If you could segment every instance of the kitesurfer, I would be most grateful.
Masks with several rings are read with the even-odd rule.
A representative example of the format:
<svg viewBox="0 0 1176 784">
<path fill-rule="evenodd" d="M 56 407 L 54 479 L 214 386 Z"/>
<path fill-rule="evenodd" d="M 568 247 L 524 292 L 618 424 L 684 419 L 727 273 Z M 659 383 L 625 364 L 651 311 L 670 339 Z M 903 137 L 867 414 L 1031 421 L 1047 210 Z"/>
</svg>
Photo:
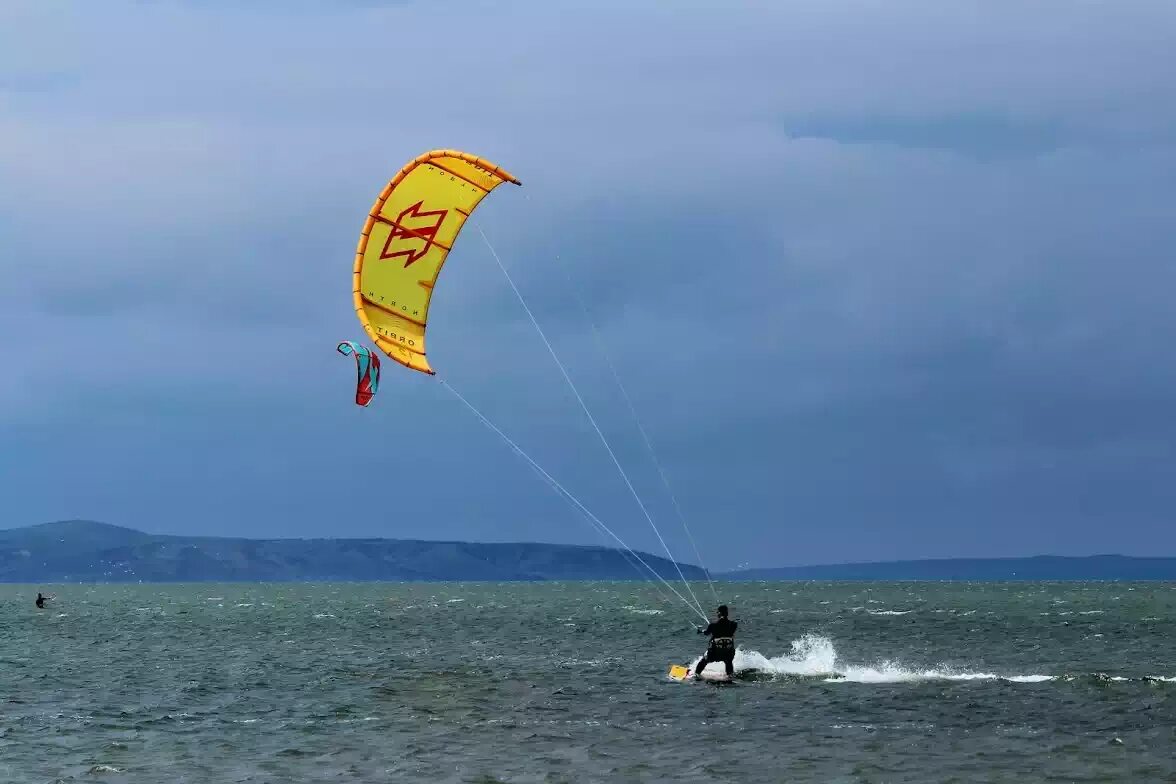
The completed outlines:
<svg viewBox="0 0 1176 784">
<path fill-rule="evenodd" d="M 47 598 L 38 592 L 35 604 L 38 609 L 44 609 Z"/>
<path fill-rule="evenodd" d="M 734 634 L 737 628 L 737 622 L 731 621 L 728 617 L 729 608 L 725 605 L 720 605 L 717 609 L 717 619 L 704 628 L 698 627 L 698 633 L 707 635 L 711 638 L 706 652 L 695 667 L 694 678 L 700 678 L 702 672 L 709 663 L 723 662 L 728 679 L 733 677 L 734 671 L 733 661 L 735 654 Z"/>
</svg>

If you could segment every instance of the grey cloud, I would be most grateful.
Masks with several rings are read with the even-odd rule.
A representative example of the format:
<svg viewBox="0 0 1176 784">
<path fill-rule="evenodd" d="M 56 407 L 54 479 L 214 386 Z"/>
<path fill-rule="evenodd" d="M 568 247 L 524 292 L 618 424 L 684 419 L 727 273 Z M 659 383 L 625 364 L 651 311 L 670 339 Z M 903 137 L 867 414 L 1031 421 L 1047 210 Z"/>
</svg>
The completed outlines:
<svg viewBox="0 0 1176 784">
<path fill-rule="evenodd" d="M 409 156 L 438 145 L 470 149 L 519 174 L 525 186 L 493 193 L 476 214 L 669 534 L 674 520 L 569 286 L 583 294 L 709 554 L 728 564 L 759 552 L 763 563 L 920 555 L 1009 554 L 1096 546 L 1110 520 L 1141 542 L 1171 502 L 1156 467 L 1171 450 L 1171 307 L 1173 108 L 1165 65 L 1174 17 L 1170 5 L 860 3 L 849 9 L 818 2 L 724 4 L 467 7 L 442 50 L 434 31 L 452 12 L 430 4 L 260 7 L 170 3 L 74 8 L 27 3 L 0 28 L 0 80 L 66 74 L 52 89 L 0 94 L 0 342 L 17 347 L 0 382 L 0 436 L 13 447 L 0 479 L 21 523 L 53 516 L 96 516 L 158 530 L 230 532 L 245 518 L 259 535 L 321 533 L 325 522 L 347 534 L 593 540 L 590 530 L 433 382 L 390 366 L 373 409 L 351 406 L 352 371 L 333 343 L 361 336 L 350 307 L 350 267 L 361 220 L 381 186 Z M 472 226 L 451 257 L 434 300 L 429 351 L 443 374 L 638 546 L 658 547 Z M 357 521 L 340 512 L 338 488 L 350 482 L 396 491 L 388 439 L 415 450 L 424 489 L 375 520 Z M 59 475 L 77 478 L 62 497 L 44 491 Z M 167 520 L 146 510 L 167 501 Z"/>
<path fill-rule="evenodd" d="M 953 150 L 986 158 L 1007 155 L 1036 155 L 1056 149 L 1075 140 L 1065 135 L 1061 128 L 1038 119 L 1027 122 L 997 115 L 972 114 L 934 117 L 897 117 L 863 116 L 840 119 L 821 117 L 795 121 L 784 126 L 789 136 L 825 138 L 841 143 L 887 143 L 905 147 Z"/>
</svg>

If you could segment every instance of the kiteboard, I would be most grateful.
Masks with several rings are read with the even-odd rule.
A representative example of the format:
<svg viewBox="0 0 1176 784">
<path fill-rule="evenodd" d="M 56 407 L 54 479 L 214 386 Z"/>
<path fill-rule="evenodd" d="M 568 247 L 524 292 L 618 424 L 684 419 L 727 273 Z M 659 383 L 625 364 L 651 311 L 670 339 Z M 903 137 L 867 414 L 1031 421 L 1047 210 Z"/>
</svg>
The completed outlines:
<svg viewBox="0 0 1176 784">
<path fill-rule="evenodd" d="M 701 672 L 701 680 L 717 683 L 730 683 L 733 679 L 728 677 L 722 664 L 709 666 Z M 683 665 L 671 664 L 668 675 L 670 679 L 680 682 L 685 682 L 694 679 L 694 667 L 698 661 L 691 665 Z"/>
</svg>

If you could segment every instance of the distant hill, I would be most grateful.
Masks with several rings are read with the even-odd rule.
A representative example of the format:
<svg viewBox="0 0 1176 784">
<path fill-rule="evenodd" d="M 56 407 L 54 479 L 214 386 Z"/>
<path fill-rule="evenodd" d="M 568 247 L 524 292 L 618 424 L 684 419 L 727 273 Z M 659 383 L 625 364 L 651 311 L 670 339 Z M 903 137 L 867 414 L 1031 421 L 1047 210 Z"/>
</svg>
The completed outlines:
<svg viewBox="0 0 1176 784">
<path fill-rule="evenodd" d="M 715 579 L 734 581 L 818 580 L 861 581 L 892 581 L 915 580 L 945 581 L 1084 580 L 1176 580 L 1176 558 L 1158 557 L 1133 557 L 1118 555 L 1097 555 L 1085 557 L 1039 556 L 1019 558 L 919 560 L 849 564 L 835 564 L 746 570 L 714 575 Z"/>
<path fill-rule="evenodd" d="M 152 535 L 129 528 L 78 519 L 0 531 L 0 582 L 359 581 L 443 581 L 644 580 L 617 548 L 527 543 L 490 544 L 449 541 L 378 539 L 256 539 Z M 962 581 L 1043 580 L 1176 580 L 1176 558 L 1101 555 L 1086 557 L 1037 556 L 1028 558 L 919 560 L 756 569 L 712 575 L 714 579 L 730 581 L 817 580 L 854 581 L 952 580 Z M 643 553 L 639 555 L 665 579 L 678 580 L 674 562 Z M 687 579 L 704 580 L 705 572 L 696 566 L 679 564 Z"/>
<path fill-rule="evenodd" d="M 153 535 L 123 527 L 89 521 L 63 521 L 0 531 L 0 582 L 335 581 L 442 581 L 631 580 L 643 578 L 619 550 L 603 547 L 527 543 L 501 544 L 381 539 L 250 539 Z M 666 579 L 678 579 L 672 561 L 641 553 L 645 561 Z M 706 579 L 700 568 L 682 564 L 681 569 L 689 579 Z"/>
</svg>

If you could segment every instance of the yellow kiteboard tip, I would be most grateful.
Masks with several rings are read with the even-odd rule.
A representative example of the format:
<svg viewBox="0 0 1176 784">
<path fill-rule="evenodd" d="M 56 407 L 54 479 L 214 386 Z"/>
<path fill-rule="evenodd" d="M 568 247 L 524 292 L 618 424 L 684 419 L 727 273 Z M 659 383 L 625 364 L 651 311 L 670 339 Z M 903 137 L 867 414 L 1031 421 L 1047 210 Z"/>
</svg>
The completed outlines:
<svg viewBox="0 0 1176 784">
<path fill-rule="evenodd" d="M 671 665 L 669 671 L 669 678 L 679 681 L 683 681 L 686 680 L 689 671 L 687 666 L 681 665 Z"/>
</svg>

